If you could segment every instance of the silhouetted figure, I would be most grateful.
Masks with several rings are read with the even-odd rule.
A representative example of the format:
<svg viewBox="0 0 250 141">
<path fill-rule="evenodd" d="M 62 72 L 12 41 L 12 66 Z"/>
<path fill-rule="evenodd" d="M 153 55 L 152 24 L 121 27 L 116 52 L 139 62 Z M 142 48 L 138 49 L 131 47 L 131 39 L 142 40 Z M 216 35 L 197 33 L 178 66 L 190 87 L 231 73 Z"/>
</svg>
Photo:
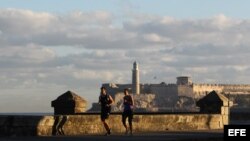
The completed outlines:
<svg viewBox="0 0 250 141">
<path fill-rule="evenodd" d="M 124 95 L 123 99 L 124 101 L 123 105 L 124 107 L 122 115 L 122 121 L 124 126 L 126 130 L 125 134 L 128 134 L 129 132 L 128 128 L 126 124 L 126 119 L 128 118 L 130 133 L 131 136 L 133 132 L 132 124 L 133 114 L 133 110 L 134 102 L 133 97 L 129 94 L 128 89 L 124 89 Z"/>
<path fill-rule="evenodd" d="M 67 120 L 67 116 L 63 116 L 61 120 L 58 125 L 57 129 L 59 134 L 62 135 L 64 135 L 63 127 Z"/>
<path fill-rule="evenodd" d="M 111 105 L 113 102 L 113 100 L 111 96 L 106 93 L 106 89 L 105 87 L 101 87 L 101 90 L 99 98 L 99 103 L 101 106 L 101 120 L 105 128 L 107 133 L 104 135 L 109 135 L 111 134 L 111 130 L 109 126 L 106 121 L 107 118 L 108 120 L 111 110 Z"/>
<path fill-rule="evenodd" d="M 54 119 L 55 119 L 54 124 L 52 130 L 52 135 L 65 135 L 63 129 L 63 127 L 67 120 L 67 116 L 63 115 L 65 116 L 62 116 L 62 118 L 60 121 L 60 116 L 55 116 Z"/>
</svg>

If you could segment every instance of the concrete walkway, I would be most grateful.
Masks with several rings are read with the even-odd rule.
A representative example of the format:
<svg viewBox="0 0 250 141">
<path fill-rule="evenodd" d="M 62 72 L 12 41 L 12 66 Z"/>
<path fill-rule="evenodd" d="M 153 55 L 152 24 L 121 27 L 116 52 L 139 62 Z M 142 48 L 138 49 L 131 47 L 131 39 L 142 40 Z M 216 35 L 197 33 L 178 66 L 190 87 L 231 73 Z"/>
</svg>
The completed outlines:
<svg viewBox="0 0 250 141">
<path fill-rule="evenodd" d="M 162 133 L 142 133 L 134 134 L 133 136 L 117 135 L 119 134 L 108 136 L 97 135 L 79 136 L 62 136 L 42 137 L 0 137 L 0 141 L 73 141 L 71 140 L 78 141 L 102 141 L 106 140 L 111 141 L 191 141 L 219 141 L 223 141 L 223 131 L 221 130 L 214 130 L 212 131 L 199 131 L 179 132 L 174 132 L 170 131 Z"/>
</svg>

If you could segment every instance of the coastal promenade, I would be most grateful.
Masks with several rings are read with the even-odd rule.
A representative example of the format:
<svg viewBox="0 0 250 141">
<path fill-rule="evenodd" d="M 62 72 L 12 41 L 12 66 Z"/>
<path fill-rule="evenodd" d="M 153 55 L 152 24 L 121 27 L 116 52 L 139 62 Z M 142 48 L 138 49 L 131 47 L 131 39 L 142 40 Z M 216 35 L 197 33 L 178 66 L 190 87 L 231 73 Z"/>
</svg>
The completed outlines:
<svg viewBox="0 0 250 141">
<path fill-rule="evenodd" d="M 94 135 L 74 136 L 37 136 L 17 137 L 0 137 L 0 141 L 73 141 L 71 140 L 78 141 L 101 141 L 105 140 L 112 141 L 223 141 L 223 130 L 208 130 L 204 131 L 183 131 L 173 132 L 175 131 L 158 132 L 152 133 L 154 132 L 146 133 L 137 133 L 132 136 L 127 136 L 120 134 L 114 134 L 110 136 Z"/>
</svg>

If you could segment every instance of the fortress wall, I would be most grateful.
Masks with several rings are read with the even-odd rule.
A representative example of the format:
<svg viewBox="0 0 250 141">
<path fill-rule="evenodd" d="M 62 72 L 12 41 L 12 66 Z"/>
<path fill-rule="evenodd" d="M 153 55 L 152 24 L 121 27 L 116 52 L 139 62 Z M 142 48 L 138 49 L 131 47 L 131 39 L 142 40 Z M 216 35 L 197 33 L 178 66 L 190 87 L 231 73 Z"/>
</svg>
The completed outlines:
<svg viewBox="0 0 250 141">
<path fill-rule="evenodd" d="M 158 84 L 160 85 L 156 85 L 150 86 L 150 93 L 153 93 L 157 95 L 157 96 L 172 97 L 177 97 L 177 88 L 176 86 L 172 86 L 164 85 Z"/>
<path fill-rule="evenodd" d="M 239 94 L 250 94 L 250 85 L 242 84 L 193 84 L 193 90 L 195 97 L 196 98 L 200 98 L 206 95 L 206 93 L 208 93 L 213 90 L 218 91 L 216 92 L 221 93 L 224 92 L 222 93 Z"/>
<path fill-rule="evenodd" d="M 224 91 L 225 93 L 236 94 L 250 94 L 250 85 L 224 85 Z"/>
<path fill-rule="evenodd" d="M 150 92 L 153 94 L 155 94 L 155 102 L 156 108 L 157 106 L 159 110 L 162 110 L 172 108 L 175 104 L 178 98 L 177 88 L 176 85 L 174 86 L 163 85 L 159 84 L 160 85 L 155 85 L 150 87 Z"/>
<path fill-rule="evenodd" d="M 221 93 L 223 91 L 224 87 L 225 86 L 214 84 L 193 84 L 193 90 L 194 96 L 195 98 L 199 98 L 203 97 L 210 92 L 214 90 L 219 93 Z"/>
<path fill-rule="evenodd" d="M 141 84 L 141 91 L 143 91 L 143 93 L 154 93 L 152 92 L 159 88 L 160 89 L 166 89 L 168 92 L 168 90 L 172 91 L 174 88 L 175 90 L 177 85 L 175 84 L 169 84 L 162 83 L 158 84 Z"/>
<path fill-rule="evenodd" d="M 178 92 L 178 96 L 185 96 L 194 98 L 193 91 L 193 90 L 192 86 L 188 85 L 178 85 L 177 90 Z"/>
<path fill-rule="evenodd" d="M 142 84 L 140 88 L 141 88 L 141 93 L 145 94 L 146 93 L 151 93 L 150 84 Z"/>
<path fill-rule="evenodd" d="M 99 114 L 95 113 L 87 113 L 80 115 L 71 115 L 49 116 L 0 116 L 0 136 L 50 136 L 58 134 L 71 135 L 82 135 L 101 134 L 105 134 L 104 128 L 100 120 Z M 227 123 L 223 120 L 228 117 L 218 114 L 214 114 L 182 113 L 174 113 L 170 114 L 160 113 L 156 114 L 150 113 L 140 114 L 134 114 L 133 127 L 135 133 L 142 132 L 154 132 L 171 131 L 200 130 L 219 129 L 223 129 L 223 125 Z M 116 134 L 124 133 L 125 131 L 121 121 L 121 114 L 112 114 L 109 119 L 108 122 L 112 128 L 112 132 Z"/>
</svg>

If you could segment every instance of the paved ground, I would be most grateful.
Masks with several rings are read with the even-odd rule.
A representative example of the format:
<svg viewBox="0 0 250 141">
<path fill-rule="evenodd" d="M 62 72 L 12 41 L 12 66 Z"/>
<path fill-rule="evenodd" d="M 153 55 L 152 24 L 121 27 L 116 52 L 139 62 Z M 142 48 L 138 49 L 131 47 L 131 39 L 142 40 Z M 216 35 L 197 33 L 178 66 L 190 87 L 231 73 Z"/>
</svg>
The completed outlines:
<svg viewBox="0 0 250 141">
<path fill-rule="evenodd" d="M 102 141 L 106 140 L 111 141 L 201 141 L 223 141 L 223 131 L 221 130 L 215 130 L 211 131 L 202 131 L 196 132 L 198 131 L 182 132 L 174 132 L 154 133 L 145 133 L 135 134 L 132 136 L 119 135 L 103 136 L 99 135 L 79 136 L 62 136 L 42 137 L 0 137 L 0 141 L 73 141 Z"/>
</svg>

